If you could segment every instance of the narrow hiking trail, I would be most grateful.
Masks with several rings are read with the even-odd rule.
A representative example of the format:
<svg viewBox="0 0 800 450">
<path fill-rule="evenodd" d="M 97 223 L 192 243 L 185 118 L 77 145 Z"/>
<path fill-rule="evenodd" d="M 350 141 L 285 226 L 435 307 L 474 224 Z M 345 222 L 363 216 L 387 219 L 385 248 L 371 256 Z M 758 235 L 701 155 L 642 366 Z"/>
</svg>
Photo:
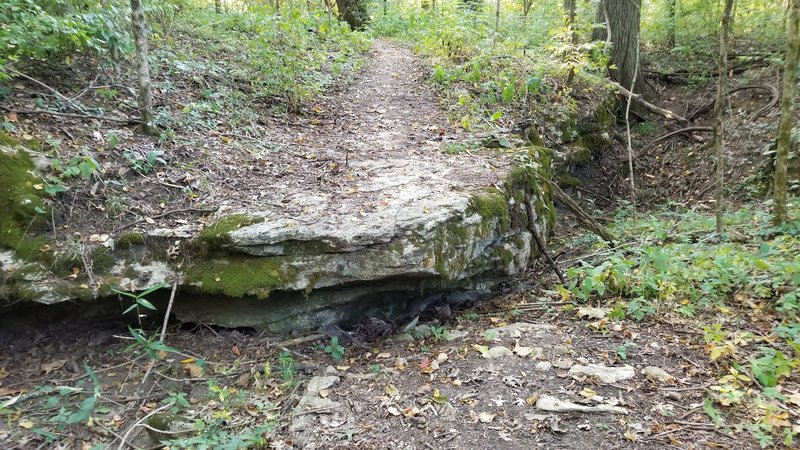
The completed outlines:
<svg viewBox="0 0 800 450">
<path fill-rule="evenodd" d="M 558 295 L 546 292 L 507 295 L 464 312 L 427 311 L 428 321 L 379 342 L 343 342 L 343 357 L 337 360 L 325 348 L 328 336 L 314 341 L 286 341 L 249 329 L 218 329 L 202 323 L 193 328 L 172 327 L 167 344 L 209 364 L 201 369 L 192 359 L 164 358 L 143 387 L 137 384 L 150 369 L 147 358 L 130 359 L 125 327 L 111 322 L 97 331 L 97 321 L 79 319 L 65 327 L 54 321 L 50 328 L 0 329 L 13 335 L 14 347 L 0 355 L 0 375 L 8 392 L 25 393 L 43 385 L 68 385 L 87 378 L 85 367 L 92 367 L 103 395 L 100 401 L 109 411 L 93 419 L 98 425 L 70 443 L 79 448 L 84 441 L 120 445 L 120 434 L 142 417 L 180 395 L 189 404 L 176 430 L 199 419 L 210 425 L 209 435 L 224 429 L 235 435 L 269 423 L 268 448 L 279 449 L 531 449 L 600 449 L 711 446 L 723 448 L 746 448 L 732 437 L 714 428 L 701 406 L 709 367 L 696 333 L 674 328 L 642 326 L 635 322 L 608 323 L 600 309 L 561 310 Z M 327 229 L 342 233 L 352 221 L 368 221 L 435 201 L 447 193 L 494 184 L 511 162 L 493 153 L 444 154 L 441 143 L 469 138 L 449 125 L 427 81 L 427 71 L 410 51 L 390 42 L 377 40 L 367 62 L 349 86 L 312 106 L 309 116 L 291 117 L 268 138 L 282 146 L 252 178 L 260 177 L 251 189 L 233 190 L 230 201 L 270 208 L 275 214 L 304 224 L 323 222 Z M 16 440 L 16 431 L 0 425 L 0 444 L 29 448 Z M 127 442 L 137 448 L 151 448 L 155 443 L 143 432 L 133 434 Z M 31 408 L 31 426 L 39 426 L 48 412 Z"/>
<path fill-rule="evenodd" d="M 439 196 L 451 190 L 467 191 L 495 184 L 511 166 L 511 159 L 488 152 L 446 154 L 443 147 L 448 143 L 463 141 L 471 136 L 448 124 L 446 111 L 438 104 L 437 96 L 428 83 L 429 72 L 411 51 L 397 44 L 377 39 L 362 68 L 350 83 L 337 92 L 313 103 L 305 116 L 293 117 L 287 126 L 277 127 L 269 137 L 269 141 L 281 143 L 288 150 L 271 155 L 274 163 L 270 168 L 272 198 L 281 198 L 277 213 L 287 213 L 295 217 L 300 213 L 322 214 L 311 202 L 325 207 L 324 214 L 340 217 L 372 210 L 372 206 L 386 200 L 376 195 L 378 191 L 392 191 L 395 187 L 407 193 L 391 194 L 402 201 Z"/>
</svg>

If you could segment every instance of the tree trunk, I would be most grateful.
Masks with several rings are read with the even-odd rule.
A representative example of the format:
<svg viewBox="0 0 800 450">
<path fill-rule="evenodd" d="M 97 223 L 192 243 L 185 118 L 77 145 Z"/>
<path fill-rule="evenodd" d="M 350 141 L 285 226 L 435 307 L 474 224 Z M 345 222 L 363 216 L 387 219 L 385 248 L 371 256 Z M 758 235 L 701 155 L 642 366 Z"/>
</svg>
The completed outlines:
<svg viewBox="0 0 800 450">
<path fill-rule="evenodd" d="M 571 48 L 571 52 L 575 51 L 577 44 L 577 35 L 575 30 L 576 22 L 576 0 L 564 0 L 564 11 L 566 24 L 569 30 L 569 40 Z M 571 86 L 575 76 L 575 66 L 570 66 L 567 78 L 565 83 L 565 87 Z"/>
<path fill-rule="evenodd" d="M 636 66 L 640 28 L 641 6 L 640 1 L 626 0 L 601 0 L 598 6 L 598 18 L 600 23 L 606 23 L 606 33 L 600 28 L 595 30 L 592 37 L 596 40 L 603 40 L 610 36 L 610 40 L 613 44 L 611 56 L 611 62 L 617 68 L 612 71 L 612 75 L 620 85 L 630 90 L 633 83 L 634 74 L 638 72 L 636 84 L 639 92 L 644 92 L 646 84 L 641 70 L 637 70 Z"/>
<path fill-rule="evenodd" d="M 368 24 L 367 0 L 336 0 L 339 18 L 347 23 L 352 30 L 359 30 L 364 28 Z"/>
<path fill-rule="evenodd" d="M 668 0 L 667 9 L 668 7 L 667 41 L 667 47 L 672 50 L 676 44 L 676 35 L 675 37 L 676 24 L 677 0 Z"/>
<path fill-rule="evenodd" d="M 800 38 L 798 28 L 800 28 L 800 0 L 790 0 L 788 28 L 787 47 L 785 58 L 785 66 L 783 78 L 783 91 L 781 99 L 781 114 L 778 128 L 776 162 L 774 181 L 773 216 L 773 220 L 776 225 L 782 224 L 786 219 L 787 188 L 788 180 L 787 174 L 788 156 L 791 144 L 791 137 L 794 101 L 794 92 L 797 79 L 797 72 L 798 58 L 800 51 Z"/>
<path fill-rule="evenodd" d="M 221 0 L 215 0 L 215 11 L 218 15 L 219 14 L 223 11 L 222 10 Z"/>
<path fill-rule="evenodd" d="M 728 82 L 727 51 L 731 19 L 733 7 L 733 0 L 725 0 L 719 39 L 719 61 L 718 65 L 719 79 L 715 109 L 713 119 L 714 139 L 716 150 L 716 232 L 721 234 L 724 230 L 723 214 L 724 210 L 723 203 L 724 173 L 725 168 L 724 159 L 724 133 L 723 118 L 727 103 L 727 86 Z"/>
<path fill-rule="evenodd" d="M 135 44 L 136 56 L 139 105 L 141 110 L 141 128 L 143 133 L 153 135 L 158 133 L 153 124 L 153 113 L 148 56 L 148 42 L 145 18 L 141 2 L 140 0 L 130 0 L 131 10 L 131 26 Z"/>
</svg>

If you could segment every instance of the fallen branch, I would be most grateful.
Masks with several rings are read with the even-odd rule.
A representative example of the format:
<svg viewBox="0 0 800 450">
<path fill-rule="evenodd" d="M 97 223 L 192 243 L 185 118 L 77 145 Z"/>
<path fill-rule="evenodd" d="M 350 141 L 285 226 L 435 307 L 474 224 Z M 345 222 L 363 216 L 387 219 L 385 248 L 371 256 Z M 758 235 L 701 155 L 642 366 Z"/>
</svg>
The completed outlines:
<svg viewBox="0 0 800 450">
<path fill-rule="evenodd" d="M 674 136 L 697 131 L 708 132 L 714 131 L 712 127 L 700 126 L 695 127 L 688 127 L 673 131 L 657 138 L 644 146 L 639 152 L 641 153 L 648 150 L 659 143 L 669 139 Z"/>
<path fill-rule="evenodd" d="M 6 70 L 11 73 L 32 82 L 41 86 L 47 89 L 53 93 L 57 97 L 64 101 L 77 111 L 83 112 L 84 110 L 81 106 L 75 103 L 71 100 L 53 88 L 42 82 L 34 78 L 24 74 L 10 67 L 6 67 Z"/>
<path fill-rule="evenodd" d="M 214 212 L 219 208 L 202 209 L 194 208 L 185 208 L 183 209 L 179 209 L 167 211 L 163 213 L 148 218 L 155 219 L 162 218 L 169 215 L 174 214 L 186 212 L 210 213 Z M 142 218 L 119 227 L 113 230 L 113 233 L 118 233 L 118 232 L 134 226 L 146 221 L 146 218 Z"/>
<path fill-rule="evenodd" d="M 673 112 L 657 106 L 648 102 L 641 97 L 643 96 L 631 92 L 616 82 L 610 81 L 607 82 L 617 89 L 619 93 L 627 99 L 635 101 L 640 105 L 649 111 L 675 121 L 682 125 L 688 125 L 689 120 Z"/>
<path fill-rule="evenodd" d="M 319 334 L 314 334 L 307 336 L 290 339 L 286 340 L 276 343 L 273 347 L 289 347 L 301 344 L 315 341 L 327 338 L 329 336 L 321 333 Z"/>
<path fill-rule="evenodd" d="M 554 183 L 549 180 L 544 180 L 550 185 L 557 200 L 558 200 L 574 213 L 579 222 L 587 229 L 609 243 L 613 243 L 615 238 L 603 225 L 598 222 L 587 213 L 573 200 Z"/>
<path fill-rule="evenodd" d="M 748 85 L 735 88 L 728 91 L 728 96 L 740 91 L 749 90 L 761 90 L 768 91 L 772 97 L 771 101 L 751 116 L 749 120 L 754 120 L 767 111 L 776 105 L 780 96 L 776 88 L 768 85 Z M 713 108 L 716 103 L 716 99 L 713 99 L 708 102 L 689 115 L 688 119 L 693 120 L 698 116 Z"/>
<path fill-rule="evenodd" d="M 156 414 L 171 407 L 171 404 L 167 404 L 153 410 L 130 426 L 126 432 L 122 437 L 121 442 L 118 447 L 118 450 L 122 450 L 127 444 L 127 441 L 132 432 L 144 422 L 151 417 Z"/>
<path fill-rule="evenodd" d="M 161 344 L 165 343 L 166 333 L 169 320 L 169 316 L 170 316 L 179 283 L 180 283 L 180 274 L 175 280 L 172 288 L 168 305 L 166 310 L 161 333 L 160 338 Z"/>
<path fill-rule="evenodd" d="M 9 111 L 14 111 L 15 113 L 28 115 L 37 114 L 42 114 L 62 117 L 66 117 L 86 119 L 92 119 L 119 123 L 132 124 L 138 124 L 141 122 L 137 119 L 123 119 L 89 114 L 69 113 L 37 109 L 30 110 L 24 109 L 13 109 L 3 106 L 2 109 Z"/>
<path fill-rule="evenodd" d="M 525 195 L 525 205 L 528 218 L 528 228 L 532 235 L 539 249 L 543 254 L 558 278 L 562 285 L 567 285 L 566 280 L 564 276 L 550 253 L 546 243 L 539 234 L 537 228 L 536 230 L 535 216 L 532 205 L 530 196 L 527 192 Z"/>
</svg>

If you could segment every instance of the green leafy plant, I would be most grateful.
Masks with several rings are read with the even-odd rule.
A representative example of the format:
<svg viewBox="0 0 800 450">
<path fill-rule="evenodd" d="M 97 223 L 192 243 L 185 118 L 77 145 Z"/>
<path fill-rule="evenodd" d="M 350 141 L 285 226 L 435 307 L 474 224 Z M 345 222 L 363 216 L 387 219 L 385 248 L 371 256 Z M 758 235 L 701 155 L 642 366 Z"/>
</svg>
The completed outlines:
<svg viewBox="0 0 800 450">
<path fill-rule="evenodd" d="M 297 366 L 292 354 L 286 351 L 284 351 L 279 354 L 279 368 L 283 382 L 286 384 L 290 384 L 294 382 L 297 369 Z"/>
<path fill-rule="evenodd" d="M 123 155 L 132 169 L 141 174 L 145 175 L 156 168 L 158 164 L 166 164 L 166 163 L 161 156 L 165 153 L 160 150 L 150 150 L 145 153 L 131 150 L 125 150 Z"/>
<path fill-rule="evenodd" d="M 327 353 L 337 362 L 341 361 L 344 357 L 345 351 L 344 346 L 340 345 L 338 337 L 336 336 L 331 338 L 330 344 L 325 347 L 324 350 Z"/>
</svg>

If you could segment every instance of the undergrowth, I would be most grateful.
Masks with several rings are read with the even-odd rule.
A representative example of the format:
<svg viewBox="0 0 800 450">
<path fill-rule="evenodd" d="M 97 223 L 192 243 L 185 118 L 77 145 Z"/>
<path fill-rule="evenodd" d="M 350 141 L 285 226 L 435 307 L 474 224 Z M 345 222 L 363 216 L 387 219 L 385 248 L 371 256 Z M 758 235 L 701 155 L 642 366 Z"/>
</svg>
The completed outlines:
<svg viewBox="0 0 800 450">
<path fill-rule="evenodd" d="M 800 362 L 800 223 L 800 209 L 796 200 L 791 215 L 796 219 L 778 228 L 772 226 L 769 211 L 762 206 L 747 207 L 726 216 L 727 235 L 714 234 L 714 217 L 682 208 L 662 211 L 643 218 L 635 224 L 627 217 L 619 216 L 615 230 L 623 243 L 613 246 L 599 241 L 592 244 L 592 256 L 567 271 L 568 284 L 559 288 L 562 297 L 580 302 L 597 302 L 609 308 L 605 322 L 630 318 L 641 321 L 658 320 L 686 323 L 704 337 L 702 345 L 717 370 L 717 380 L 709 389 L 705 410 L 719 426 L 749 430 L 763 447 L 779 442 L 791 447 L 799 431 L 788 420 L 789 408 L 800 406 L 800 397 L 796 392 Z"/>
</svg>

